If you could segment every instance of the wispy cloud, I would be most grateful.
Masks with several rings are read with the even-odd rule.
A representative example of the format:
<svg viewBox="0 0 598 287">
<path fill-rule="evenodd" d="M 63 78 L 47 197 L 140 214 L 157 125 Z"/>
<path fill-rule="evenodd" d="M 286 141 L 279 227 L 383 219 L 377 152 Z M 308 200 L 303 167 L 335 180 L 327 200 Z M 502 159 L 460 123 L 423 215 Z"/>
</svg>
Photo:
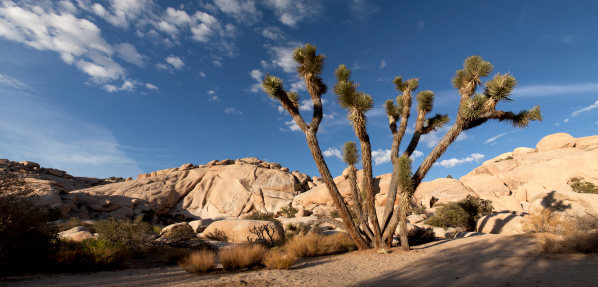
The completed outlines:
<svg viewBox="0 0 598 287">
<path fill-rule="evenodd" d="M 598 92 L 598 83 L 579 83 L 581 84 L 558 85 L 541 85 L 519 86 L 513 90 L 513 96 L 530 97 L 552 96 L 559 95 L 566 95 L 581 94 L 594 93 Z"/>
<path fill-rule="evenodd" d="M 320 2 L 311 0 L 279 1 L 281 0 L 266 0 L 265 2 L 267 6 L 273 9 L 280 22 L 291 27 L 295 27 L 302 21 L 319 16 L 321 12 L 324 8 Z"/>
<path fill-rule="evenodd" d="M 10 97 L 0 95 L 0 99 L 3 103 L 0 107 L 0 158 L 6 158 L 17 161 L 29 160 L 37 162 L 44 166 L 64 170 L 76 176 L 102 177 L 119 176 L 127 177 L 136 175 L 143 172 L 135 160 L 125 153 L 126 148 L 119 144 L 113 133 L 104 127 L 95 124 L 89 123 L 82 119 L 68 116 L 66 112 L 48 102 L 42 98 Z"/>
<path fill-rule="evenodd" d="M 165 60 L 168 64 L 172 65 L 175 69 L 180 70 L 182 69 L 185 64 L 184 63 L 179 57 L 172 55 L 169 56 L 165 58 Z"/>
<path fill-rule="evenodd" d="M 387 65 L 385 64 L 387 64 L 385 60 L 383 60 L 385 59 L 381 60 L 379 68 L 382 69 Z"/>
<path fill-rule="evenodd" d="M 468 157 L 459 159 L 455 158 L 453 158 L 434 163 L 434 166 L 441 166 L 446 168 L 450 168 L 467 163 L 475 162 L 479 162 L 481 160 L 485 157 L 485 155 L 477 153 L 473 153 Z"/>
<path fill-rule="evenodd" d="M 242 115 L 242 112 L 238 110 L 234 107 L 228 107 L 224 109 L 225 113 L 230 114 L 237 114 Z"/>
<path fill-rule="evenodd" d="M 575 111 L 570 115 L 573 117 L 574 117 L 580 114 L 581 113 L 592 110 L 596 108 L 598 108 L 598 99 L 594 104 L 587 106 Z"/>
<path fill-rule="evenodd" d="M 494 142 L 496 140 L 501 137 L 506 135 L 508 133 L 503 133 L 501 134 L 500 134 L 491 138 L 490 138 L 485 142 L 486 144 Z"/>
</svg>

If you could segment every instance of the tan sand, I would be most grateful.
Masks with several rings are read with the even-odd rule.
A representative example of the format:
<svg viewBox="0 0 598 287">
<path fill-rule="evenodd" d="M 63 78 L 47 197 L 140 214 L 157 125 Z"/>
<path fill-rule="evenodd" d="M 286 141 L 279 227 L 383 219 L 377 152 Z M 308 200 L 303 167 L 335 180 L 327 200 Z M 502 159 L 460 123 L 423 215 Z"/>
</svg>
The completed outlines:
<svg viewBox="0 0 598 287">
<path fill-rule="evenodd" d="M 598 286 L 598 255 L 552 255 L 538 254 L 535 247 L 537 235 L 485 235 L 476 237 L 438 241 L 415 247 L 408 253 L 394 247 L 389 254 L 380 254 L 375 250 L 301 260 L 297 262 L 291 270 L 272 270 L 266 269 L 230 273 L 216 272 L 203 275 L 190 275 L 177 266 L 160 268 L 138 269 L 70 275 L 38 276 L 23 277 L 9 281 L 0 281 L 0 285 L 13 286 L 153 286 L 550 286 Z"/>
</svg>

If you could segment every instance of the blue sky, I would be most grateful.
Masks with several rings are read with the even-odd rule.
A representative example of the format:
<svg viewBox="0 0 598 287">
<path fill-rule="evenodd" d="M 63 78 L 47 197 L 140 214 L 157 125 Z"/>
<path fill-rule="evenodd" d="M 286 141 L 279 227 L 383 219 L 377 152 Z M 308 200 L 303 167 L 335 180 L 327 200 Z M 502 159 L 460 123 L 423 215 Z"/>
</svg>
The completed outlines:
<svg viewBox="0 0 598 287">
<path fill-rule="evenodd" d="M 495 72 L 513 74 L 519 82 L 510 102 L 501 104 L 496 108 L 517 111 L 541 105 L 544 122 L 534 122 L 524 131 L 503 123 L 492 122 L 466 132 L 448 150 L 429 173 L 425 180 L 448 176 L 460 177 L 485 161 L 520 146 L 533 147 L 545 135 L 564 131 L 576 137 L 595 135 L 598 130 L 598 22 L 596 1 L 510 1 L 438 1 L 331 1 L 243 0 L 183 1 L 120 0 L 2 1 L 0 8 L 0 158 L 35 161 L 46 167 L 62 169 L 74 175 L 100 177 L 119 176 L 126 177 L 189 163 L 203 164 L 214 159 L 232 159 L 253 156 L 315 176 L 319 175 L 301 132 L 295 129 L 293 120 L 262 92 L 259 84 L 266 73 L 281 77 L 289 90 L 297 90 L 303 99 L 308 99 L 304 84 L 296 76 L 290 54 L 295 47 L 310 43 L 328 57 L 322 79 L 330 86 L 334 85 L 334 69 L 344 63 L 353 70 L 352 79 L 375 100 L 375 107 L 368 115 L 368 126 L 374 154 L 374 175 L 392 171 L 388 156 L 392 139 L 383 107 L 384 101 L 398 96 L 391 81 L 396 76 L 421 78 L 419 90 L 433 90 L 436 94 L 434 113 L 448 113 L 454 120 L 459 96 L 451 85 L 451 78 L 467 56 L 478 55 L 495 65 Z M 345 167 L 338 157 L 343 142 L 356 139 L 333 93 L 323 96 L 325 117 L 319 133 L 319 141 L 333 175 L 339 175 Z M 422 138 L 414 159 L 416 167 L 448 128 Z M 311 119 L 309 103 L 304 103 L 302 113 L 307 120 Z M 412 135 L 408 132 L 402 150 Z"/>
</svg>

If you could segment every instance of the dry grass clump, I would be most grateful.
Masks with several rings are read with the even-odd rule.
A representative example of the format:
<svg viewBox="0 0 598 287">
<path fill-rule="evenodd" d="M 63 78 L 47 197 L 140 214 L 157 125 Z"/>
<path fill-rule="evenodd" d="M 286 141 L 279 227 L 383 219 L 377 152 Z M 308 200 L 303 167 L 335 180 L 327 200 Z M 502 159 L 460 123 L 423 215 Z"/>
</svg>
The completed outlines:
<svg viewBox="0 0 598 287">
<path fill-rule="evenodd" d="M 104 239 L 89 239 L 79 242 L 68 240 L 61 240 L 58 251 L 54 256 L 55 267 L 61 270 L 73 270 L 77 271 L 103 269 L 109 269 L 123 265 L 130 259 L 132 254 L 125 244 L 112 242 Z"/>
<path fill-rule="evenodd" d="M 544 236 L 539 242 L 539 248 L 541 252 L 555 254 L 588 253 L 598 253 L 598 217 L 589 215 L 578 217 L 558 214 L 547 208 L 532 211 L 524 223 L 524 229 L 528 232 L 535 233 L 544 232 L 554 234 L 553 236 Z"/>
<path fill-rule="evenodd" d="M 262 245 L 258 244 L 244 244 L 227 248 L 220 250 L 218 255 L 223 266 L 224 270 L 234 270 L 252 267 L 260 264 L 263 258 L 265 253 L 267 252 L 267 248 Z"/>
<path fill-rule="evenodd" d="M 288 253 L 299 258 L 313 257 L 331 254 L 341 253 L 351 251 L 356 249 L 356 246 L 353 240 L 347 234 L 341 233 L 336 233 L 332 235 L 326 235 L 310 233 L 302 236 L 296 236 L 289 240 L 284 247 Z"/>
<path fill-rule="evenodd" d="M 271 251 L 265 255 L 263 260 L 263 264 L 268 267 L 274 269 L 288 269 L 295 263 L 296 259 L 293 255 L 281 252 Z"/>
<path fill-rule="evenodd" d="M 190 273 L 195 274 L 199 274 L 204 273 L 215 268 L 215 262 L 216 256 L 214 252 L 210 250 L 203 250 L 194 252 L 189 255 L 183 259 L 179 261 L 178 265 L 184 270 Z"/>
</svg>

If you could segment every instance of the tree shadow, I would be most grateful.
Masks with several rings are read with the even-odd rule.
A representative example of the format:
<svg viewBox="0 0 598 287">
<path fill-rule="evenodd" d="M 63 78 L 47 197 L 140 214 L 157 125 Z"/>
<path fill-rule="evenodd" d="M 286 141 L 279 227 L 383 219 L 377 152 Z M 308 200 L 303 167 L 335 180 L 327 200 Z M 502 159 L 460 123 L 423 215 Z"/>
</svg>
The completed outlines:
<svg viewBox="0 0 598 287">
<path fill-rule="evenodd" d="M 480 239 L 470 239 L 467 244 L 461 244 L 447 249 L 437 250 L 438 253 L 421 259 L 399 270 L 394 270 L 372 279 L 356 283 L 355 286 L 500 286 L 537 286 L 550 285 L 583 286 L 595 284 L 598 280 L 598 273 L 594 272 L 598 265 L 598 257 L 593 255 L 582 255 L 582 261 L 574 255 L 554 256 L 530 253 L 536 243 L 536 237 L 529 235 L 518 235 L 514 236 L 490 236 Z M 469 240 L 467 238 L 456 240 Z"/>
</svg>

